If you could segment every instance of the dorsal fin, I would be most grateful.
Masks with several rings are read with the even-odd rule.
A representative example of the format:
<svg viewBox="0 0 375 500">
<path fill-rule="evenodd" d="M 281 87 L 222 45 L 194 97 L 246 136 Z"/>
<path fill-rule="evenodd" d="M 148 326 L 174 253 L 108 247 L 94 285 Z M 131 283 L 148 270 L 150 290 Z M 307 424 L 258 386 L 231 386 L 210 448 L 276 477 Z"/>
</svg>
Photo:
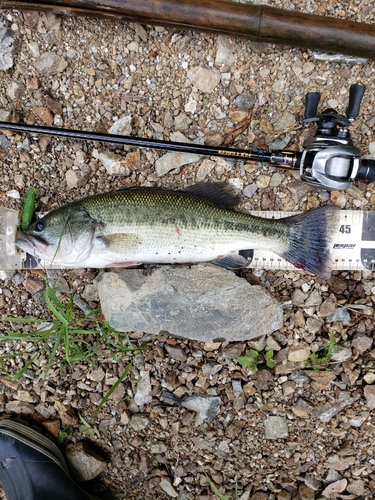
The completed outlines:
<svg viewBox="0 0 375 500">
<path fill-rule="evenodd" d="M 183 190 L 184 191 L 204 197 L 226 208 L 232 208 L 238 205 L 241 201 L 241 195 L 235 192 L 233 187 L 227 183 L 205 183 L 197 185 L 189 186 Z"/>
</svg>

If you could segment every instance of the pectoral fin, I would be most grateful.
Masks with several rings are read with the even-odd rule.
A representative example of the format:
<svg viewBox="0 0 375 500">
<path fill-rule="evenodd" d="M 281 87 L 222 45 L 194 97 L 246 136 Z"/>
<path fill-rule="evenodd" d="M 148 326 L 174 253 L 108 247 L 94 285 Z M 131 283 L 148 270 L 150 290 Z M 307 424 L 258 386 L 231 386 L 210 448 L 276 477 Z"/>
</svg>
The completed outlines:
<svg viewBox="0 0 375 500">
<path fill-rule="evenodd" d="M 101 242 L 105 248 L 113 253 L 123 255 L 130 251 L 134 251 L 142 242 L 141 238 L 137 235 L 132 233 L 117 233 L 110 235 L 97 237 Z"/>
</svg>

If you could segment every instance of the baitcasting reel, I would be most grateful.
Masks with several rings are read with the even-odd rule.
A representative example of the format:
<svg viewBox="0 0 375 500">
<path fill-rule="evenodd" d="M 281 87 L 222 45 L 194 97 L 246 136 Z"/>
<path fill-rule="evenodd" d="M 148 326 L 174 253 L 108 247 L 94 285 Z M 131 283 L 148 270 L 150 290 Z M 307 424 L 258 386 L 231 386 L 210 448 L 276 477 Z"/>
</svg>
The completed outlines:
<svg viewBox="0 0 375 500">
<path fill-rule="evenodd" d="M 315 134 L 305 140 L 299 166 L 301 179 L 311 185 L 316 187 L 328 189 L 345 189 L 351 186 L 352 182 L 357 178 L 365 180 L 375 180 L 375 160 L 360 160 L 361 151 L 353 145 L 348 128 L 359 114 L 360 106 L 366 87 L 360 84 L 355 84 L 350 86 L 349 102 L 346 112 L 346 116 L 341 115 L 331 108 L 324 110 L 321 114 L 317 114 L 317 109 L 320 99 L 320 92 L 311 92 L 306 95 L 306 102 L 304 123 L 317 122 L 317 130 Z"/>
</svg>

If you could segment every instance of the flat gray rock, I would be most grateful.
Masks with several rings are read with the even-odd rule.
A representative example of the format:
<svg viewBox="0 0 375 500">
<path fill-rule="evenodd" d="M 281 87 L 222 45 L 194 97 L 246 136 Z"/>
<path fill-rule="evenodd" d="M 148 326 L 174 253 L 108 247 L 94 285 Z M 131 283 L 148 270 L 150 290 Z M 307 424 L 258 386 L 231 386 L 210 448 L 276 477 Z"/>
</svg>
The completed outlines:
<svg viewBox="0 0 375 500">
<path fill-rule="evenodd" d="M 181 405 L 188 410 L 193 411 L 197 413 L 195 421 L 195 425 L 198 426 L 205 422 L 211 422 L 215 419 L 219 412 L 220 408 L 221 400 L 219 396 L 212 396 L 201 394 L 194 394 L 186 396 L 182 399 Z"/>
<path fill-rule="evenodd" d="M 285 417 L 279 416 L 269 416 L 264 423 L 265 427 L 265 438 L 273 440 L 276 439 L 280 439 L 288 437 L 288 430 L 287 421 Z"/>
<path fill-rule="evenodd" d="M 6 71 L 13 67 L 13 62 L 14 42 L 15 32 L 11 28 L 7 27 L 1 27 L 0 30 L 0 71 Z"/>
<path fill-rule="evenodd" d="M 65 70 L 68 64 L 66 60 L 57 54 L 53 52 L 45 52 L 37 59 L 35 63 L 35 67 L 42 75 L 46 75 L 48 76 L 60 73 Z"/>
<path fill-rule="evenodd" d="M 152 401 L 152 391 L 150 377 L 150 372 L 148 371 L 141 370 L 140 374 L 141 378 L 140 382 L 138 384 L 137 390 L 134 399 L 137 405 L 140 406 L 148 404 Z"/>
<path fill-rule="evenodd" d="M 156 159 L 155 165 L 155 169 L 158 176 L 161 177 L 170 171 L 178 168 L 185 165 L 197 162 L 203 157 L 197 154 L 189 153 L 172 152 L 168 152 L 157 160 Z"/>
<path fill-rule="evenodd" d="M 103 314 L 112 326 L 120 331 L 141 331 L 158 335 L 162 330 L 174 336 L 207 342 L 248 340 L 267 334 L 281 328 L 283 321 L 282 309 L 278 301 L 261 286 L 252 286 L 245 279 L 237 277 L 233 272 L 210 264 L 198 264 L 190 267 L 184 266 L 175 267 L 165 266 L 152 270 L 126 269 L 118 274 L 109 272 L 102 275 L 98 285 L 98 290 Z"/>
</svg>

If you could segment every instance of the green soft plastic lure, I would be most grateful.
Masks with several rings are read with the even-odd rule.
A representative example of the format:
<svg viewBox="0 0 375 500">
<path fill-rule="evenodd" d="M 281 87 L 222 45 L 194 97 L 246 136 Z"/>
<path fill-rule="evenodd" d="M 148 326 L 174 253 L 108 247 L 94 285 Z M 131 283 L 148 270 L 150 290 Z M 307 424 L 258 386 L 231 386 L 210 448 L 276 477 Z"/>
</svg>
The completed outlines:
<svg viewBox="0 0 375 500">
<path fill-rule="evenodd" d="M 20 221 L 20 227 L 21 231 L 25 231 L 30 225 L 32 221 L 35 209 L 35 190 L 32 186 L 27 192 L 24 199 L 21 210 Z"/>
</svg>

